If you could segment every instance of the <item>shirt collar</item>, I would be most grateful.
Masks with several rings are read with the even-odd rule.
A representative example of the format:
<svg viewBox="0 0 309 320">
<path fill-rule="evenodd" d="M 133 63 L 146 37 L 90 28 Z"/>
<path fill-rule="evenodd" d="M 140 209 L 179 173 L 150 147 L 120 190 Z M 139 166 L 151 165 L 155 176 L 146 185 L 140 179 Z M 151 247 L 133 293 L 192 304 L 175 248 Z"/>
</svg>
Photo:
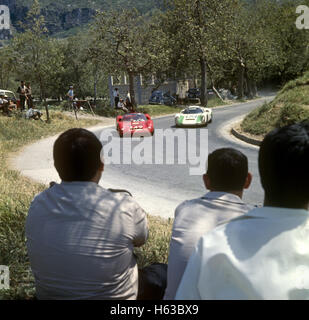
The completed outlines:
<svg viewBox="0 0 309 320">
<path fill-rule="evenodd" d="M 210 192 L 203 196 L 202 199 L 213 200 L 217 200 L 229 202 L 241 204 L 245 204 L 244 203 L 240 197 L 236 195 L 231 193 L 221 192 Z"/>
<path fill-rule="evenodd" d="M 88 186 L 98 186 L 98 184 L 94 182 L 88 181 L 80 181 L 66 182 L 62 181 L 60 184 L 60 185 L 67 186 L 85 186 L 83 187 Z"/>
<path fill-rule="evenodd" d="M 265 218 L 270 218 L 270 217 L 274 218 L 281 217 L 285 216 L 285 217 L 289 216 L 302 215 L 307 216 L 309 219 L 309 211 L 308 211 L 304 209 L 291 209 L 287 208 L 271 207 L 264 207 L 260 208 L 256 208 L 250 211 L 247 215 L 254 217 Z"/>
</svg>

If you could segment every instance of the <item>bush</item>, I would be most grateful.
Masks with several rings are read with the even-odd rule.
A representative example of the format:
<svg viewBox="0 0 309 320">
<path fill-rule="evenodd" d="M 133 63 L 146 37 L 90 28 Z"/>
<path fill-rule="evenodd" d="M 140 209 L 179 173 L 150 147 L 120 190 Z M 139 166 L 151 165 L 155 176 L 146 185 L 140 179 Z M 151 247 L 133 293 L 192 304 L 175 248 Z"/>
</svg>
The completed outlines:
<svg viewBox="0 0 309 320">
<path fill-rule="evenodd" d="M 241 125 L 242 130 L 245 132 L 256 135 L 265 135 L 273 129 L 296 123 L 304 120 L 309 119 L 309 71 L 304 76 L 298 79 L 291 81 L 287 84 L 284 87 L 278 94 L 276 98 L 270 103 L 264 105 L 254 110 L 246 117 Z"/>
</svg>

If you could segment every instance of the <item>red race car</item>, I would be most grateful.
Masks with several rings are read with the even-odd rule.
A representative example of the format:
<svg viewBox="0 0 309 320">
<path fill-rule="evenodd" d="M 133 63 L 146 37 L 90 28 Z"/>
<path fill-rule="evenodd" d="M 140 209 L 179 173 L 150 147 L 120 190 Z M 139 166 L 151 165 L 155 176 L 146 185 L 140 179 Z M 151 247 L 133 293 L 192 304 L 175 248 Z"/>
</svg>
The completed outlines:
<svg viewBox="0 0 309 320">
<path fill-rule="evenodd" d="M 153 136 L 154 132 L 154 127 L 153 122 L 148 114 L 138 113 L 129 113 L 122 116 L 117 116 L 116 121 L 116 126 L 120 137 L 127 136 L 131 137 L 134 136 Z"/>
</svg>

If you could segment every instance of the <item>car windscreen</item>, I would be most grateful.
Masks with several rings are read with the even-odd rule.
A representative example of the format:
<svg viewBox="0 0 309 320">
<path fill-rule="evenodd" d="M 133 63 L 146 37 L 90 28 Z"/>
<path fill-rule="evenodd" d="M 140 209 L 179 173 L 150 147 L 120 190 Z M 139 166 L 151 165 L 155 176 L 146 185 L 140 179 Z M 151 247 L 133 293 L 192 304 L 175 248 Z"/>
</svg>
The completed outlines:
<svg viewBox="0 0 309 320">
<path fill-rule="evenodd" d="M 163 93 L 159 92 L 154 92 L 156 93 L 152 93 L 151 98 L 151 99 L 158 98 L 162 97 Z"/>
<path fill-rule="evenodd" d="M 5 93 L 8 97 L 10 99 L 15 99 L 15 97 L 13 93 L 11 92 L 6 91 Z"/>
<path fill-rule="evenodd" d="M 123 117 L 123 121 L 147 121 L 147 119 L 145 115 L 143 114 L 131 114 L 127 115 L 124 115 Z"/>
<path fill-rule="evenodd" d="M 196 114 L 203 113 L 202 109 L 198 108 L 194 108 L 196 109 L 188 109 L 184 110 L 183 114 Z"/>
</svg>

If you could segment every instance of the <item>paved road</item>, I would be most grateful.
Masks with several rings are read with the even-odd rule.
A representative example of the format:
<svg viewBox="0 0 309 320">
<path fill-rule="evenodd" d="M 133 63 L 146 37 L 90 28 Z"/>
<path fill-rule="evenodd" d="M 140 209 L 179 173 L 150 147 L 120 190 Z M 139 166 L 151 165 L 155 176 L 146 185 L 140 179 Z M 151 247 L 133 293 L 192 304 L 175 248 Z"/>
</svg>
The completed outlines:
<svg viewBox="0 0 309 320">
<path fill-rule="evenodd" d="M 166 164 L 160 165 L 152 164 L 132 165 L 122 164 L 118 165 L 114 164 L 107 165 L 105 171 L 101 184 L 105 187 L 114 188 L 121 188 L 129 190 L 137 201 L 151 214 L 158 215 L 165 217 L 173 217 L 174 210 L 179 203 L 187 199 L 196 198 L 206 193 L 201 176 L 194 176 L 190 175 L 189 170 L 190 165 L 188 162 L 184 165 L 170 165 Z M 217 109 L 213 111 L 214 121 L 207 128 L 197 129 L 185 129 L 186 135 L 192 130 L 197 133 L 197 141 L 208 129 L 208 145 L 206 139 L 202 140 L 201 146 L 204 148 L 208 147 L 209 152 L 221 147 L 236 147 L 248 156 L 250 170 L 254 176 L 251 188 L 245 192 L 244 200 L 253 204 L 262 204 L 263 200 L 263 192 L 259 181 L 257 164 L 258 148 L 242 143 L 230 138 L 229 135 L 224 133 L 223 127 L 227 122 L 247 113 L 265 102 L 265 99 L 252 102 L 231 107 L 231 106 Z M 177 130 L 174 126 L 174 121 L 173 117 L 166 117 L 154 121 L 156 129 L 170 129 Z M 133 148 L 141 144 L 141 141 L 154 150 L 153 142 L 155 138 L 146 138 L 143 140 L 139 139 L 135 139 L 132 143 Z M 160 150 L 152 153 L 152 157 L 153 162 L 158 155 L 165 159 L 166 153 L 171 150 Z M 122 145 L 120 146 L 121 159 L 129 153 L 124 151 Z M 118 140 L 119 143 L 124 144 L 128 139 Z M 175 151 L 175 163 L 177 163 L 177 151 Z M 176 138 L 175 150 L 179 149 Z M 96 132 L 97 135 L 102 137 L 102 132 Z M 197 154 L 199 154 L 199 144 L 197 144 Z M 181 142 L 180 150 L 185 148 Z M 268 100 L 272 98 L 267 97 Z"/>
<path fill-rule="evenodd" d="M 173 217 L 174 211 L 178 204 L 185 200 L 192 199 L 203 195 L 206 191 L 203 185 L 201 176 L 192 176 L 189 171 L 190 163 L 186 162 L 182 165 L 177 164 L 173 165 L 165 164 L 161 165 L 113 164 L 105 166 L 105 171 L 100 184 L 106 188 L 118 188 L 130 190 L 134 197 L 148 213 L 165 217 Z M 249 159 L 250 170 L 254 176 L 252 187 L 246 192 L 244 197 L 245 201 L 254 204 L 262 204 L 263 198 L 263 193 L 259 182 L 257 164 L 258 148 L 251 146 L 231 137 L 225 127 L 228 122 L 234 123 L 236 117 L 243 116 L 258 106 L 264 103 L 264 99 L 244 104 L 215 109 L 213 123 L 206 128 L 198 129 L 185 129 L 184 134 L 180 148 L 180 152 L 187 150 L 183 142 L 189 134 L 197 134 L 197 141 L 208 131 L 208 138 L 203 138 L 201 142 L 202 150 L 208 147 L 209 152 L 221 147 L 234 147 L 239 149 L 247 155 Z M 52 137 L 47 139 L 41 140 L 32 145 L 25 147 L 18 156 L 12 159 L 12 166 L 19 170 L 22 174 L 40 182 L 47 184 L 51 181 L 61 182 L 53 165 L 52 147 L 56 137 Z M 157 132 L 161 129 L 170 129 L 177 133 L 182 132 L 174 127 L 174 121 L 172 116 L 158 119 L 154 121 Z M 146 146 L 157 140 L 151 137 L 143 139 L 133 139 L 132 144 L 134 148 L 142 143 Z M 150 162 L 160 156 L 164 157 L 172 150 L 159 150 L 152 153 L 150 147 Z M 95 129 L 91 130 L 99 136 L 103 133 L 107 133 L 109 129 Z M 112 139 L 113 143 L 131 141 L 131 139 L 121 139 L 115 134 L 116 138 Z M 175 155 L 171 158 L 177 160 L 177 152 L 178 146 L 176 138 Z M 129 153 L 120 148 L 121 158 Z M 197 154 L 199 154 L 200 147 L 197 143 Z M 103 124 L 109 125 L 110 121 Z M 267 101 L 272 98 L 266 97 Z M 203 161 L 203 170 L 205 165 Z"/>
</svg>

